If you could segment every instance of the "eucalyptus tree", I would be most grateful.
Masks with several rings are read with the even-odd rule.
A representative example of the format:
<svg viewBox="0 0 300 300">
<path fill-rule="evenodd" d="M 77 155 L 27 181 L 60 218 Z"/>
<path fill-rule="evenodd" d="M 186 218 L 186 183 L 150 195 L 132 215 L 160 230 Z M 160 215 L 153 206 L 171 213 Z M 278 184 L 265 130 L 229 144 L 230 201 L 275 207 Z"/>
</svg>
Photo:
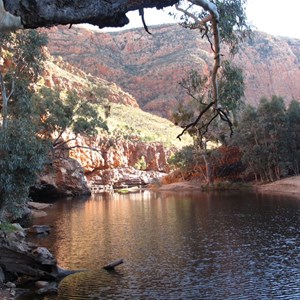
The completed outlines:
<svg viewBox="0 0 300 300">
<path fill-rule="evenodd" d="M 79 96 L 76 90 L 64 92 L 57 90 L 52 90 L 49 88 L 43 87 L 36 96 L 36 100 L 38 104 L 37 111 L 40 117 L 39 133 L 46 140 L 50 141 L 51 145 L 51 159 L 55 159 L 55 152 L 60 151 L 67 151 L 75 147 L 81 147 L 70 143 L 76 141 L 79 134 L 87 136 L 93 136 L 98 134 L 98 130 L 108 131 L 108 126 L 101 116 L 99 110 L 101 103 L 91 103 L 87 97 L 86 99 L 83 95 Z M 68 132 L 73 133 L 73 136 L 67 138 L 63 138 L 64 133 Z"/>
<path fill-rule="evenodd" d="M 245 109 L 241 117 L 241 121 L 236 132 L 234 137 L 235 143 L 241 150 L 243 154 L 242 160 L 248 165 L 248 171 L 254 174 L 256 179 L 271 181 L 287 176 L 290 172 L 297 173 L 299 162 L 296 154 L 299 149 L 296 141 L 292 141 L 291 138 L 296 136 L 291 127 L 290 115 L 297 116 L 297 108 L 295 106 L 290 110 L 294 110 L 292 114 L 286 110 L 284 102 L 282 97 L 274 96 L 270 99 L 262 98 L 257 108 L 249 106 Z M 297 117 L 293 120 L 297 120 Z"/>
<path fill-rule="evenodd" d="M 288 145 L 288 151 L 290 159 L 290 167 L 292 171 L 292 174 L 296 175 L 300 175 L 300 104 L 297 100 L 292 100 L 289 105 L 288 109 L 287 110 L 287 115 L 289 124 L 289 128 L 287 136 L 288 140 L 289 140 Z"/>
<path fill-rule="evenodd" d="M 42 64 L 44 57 L 42 46 L 46 43 L 45 37 L 34 31 L 21 31 L 13 33 L 0 34 L 1 54 L 2 57 L 0 69 L 0 82 L 2 101 L 2 105 L 0 105 L 0 220 L 4 218 L 5 211 L 17 215 L 23 209 L 23 204 L 27 199 L 29 186 L 34 183 L 38 171 L 42 169 L 46 154 L 45 142 L 37 133 L 40 119 L 36 109 L 38 104 L 35 100 L 34 94 L 36 81 L 42 69 Z"/>
<path fill-rule="evenodd" d="M 218 76 L 219 86 L 219 96 L 218 107 L 214 108 L 214 99 L 212 99 L 211 87 L 209 84 L 210 76 L 200 75 L 197 71 L 193 70 L 188 74 L 187 78 L 183 79 L 180 84 L 186 91 L 190 97 L 190 101 L 186 106 L 180 105 L 178 110 L 173 116 L 175 123 L 183 127 L 183 131 L 178 137 L 180 138 L 183 133 L 187 132 L 193 137 L 194 143 L 194 148 L 195 156 L 200 156 L 204 160 L 206 167 L 206 177 L 208 182 L 212 182 L 212 170 L 210 156 L 212 152 L 207 145 L 214 143 L 218 145 L 219 141 L 223 144 L 227 142 L 228 137 L 232 135 L 234 125 L 232 121 L 243 104 L 244 90 L 244 83 L 242 70 L 232 65 L 229 61 L 224 61 L 222 65 L 221 71 Z M 191 119 L 195 121 L 191 123 Z"/>
</svg>

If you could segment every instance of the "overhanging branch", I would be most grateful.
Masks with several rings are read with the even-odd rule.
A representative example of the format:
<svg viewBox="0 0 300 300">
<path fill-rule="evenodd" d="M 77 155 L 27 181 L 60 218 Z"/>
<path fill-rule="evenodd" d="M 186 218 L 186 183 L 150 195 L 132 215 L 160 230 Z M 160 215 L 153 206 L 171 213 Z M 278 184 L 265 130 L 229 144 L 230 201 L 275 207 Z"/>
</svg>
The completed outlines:
<svg viewBox="0 0 300 300">
<path fill-rule="evenodd" d="M 218 71 L 220 67 L 221 62 L 220 55 L 220 37 L 218 23 L 219 19 L 219 15 L 217 10 L 217 6 L 209 0 L 189 0 L 189 2 L 199 6 L 205 10 L 210 14 L 201 19 L 199 19 L 194 15 L 185 9 L 179 7 L 177 3 L 176 9 L 182 12 L 189 17 L 192 18 L 195 23 L 191 29 L 199 28 L 201 32 L 204 25 L 206 29 L 204 34 L 208 39 L 208 40 L 211 45 L 212 50 L 214 54 L 214 63 L 211 75 L 212 83 L 212 100 L 200 113 L 197 119 L 193 122 L 184 127 L 184 129 L 181 134 L 176 137 L 179 139 L 186 130 L 193 126 L 197 125 L 203 115 L 213 106 L 216 113 L 213 118 L 214 120 L 218 114 L 222 118 L 226 119 L 226 122 L 230 121 L 227 117 L 227 115 L 222 115 L 218 108 L 218 103 L 219 95 L 217 77 Z M 213 41 L 212 43 L 207 34 L 207 22 L 210 22 L 213 34 Z M 207 131 L 209 124 L 213 121 L 211 120 L 206 127 Z M 231 132 L 232 128 L 229 122 Z"/>
<path fill-rule="evenodd" d="M 50 1 L 34 0 L 0 0 L 1 3 L 3 1 L 5 9 L 4 13 L 10 13 L 11 16 L 21 19 L 19 29 L 22 25 L 25 28 L 49 27 L 61 24 L 61 25 L 78 24 L 87 23 L 98 26 L 101 28 L 108 27 L 121 27 L 129 23 L 129 19 L 125 16 L 127 12 L 148 8 L 156 8 L 160 9 L 166 7 L 171 6 L 178 2 L 178 0 L 166 0 L 162 1 L 158 0 L 138 0 L 134 1 L 130 0 L 116 0 L 112 1 L 102 0 L 72 0 L 54 0 Z M 0 26 L 0 31 L 3 31 L 3 27 Z"/>
</svg>

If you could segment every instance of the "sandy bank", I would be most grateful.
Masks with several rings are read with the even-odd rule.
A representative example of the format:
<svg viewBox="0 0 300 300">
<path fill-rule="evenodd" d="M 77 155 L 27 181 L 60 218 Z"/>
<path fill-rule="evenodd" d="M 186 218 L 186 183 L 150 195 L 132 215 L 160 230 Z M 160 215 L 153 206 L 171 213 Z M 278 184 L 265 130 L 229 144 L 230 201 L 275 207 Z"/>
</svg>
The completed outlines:
<svg viewBox="0 0 300 300">
<path fill-rule="evenodd" d="M 280 180 L 270 183 L 258 186 L 255 188 L 260 192 L 273 193 L 284 194 L 299 195 L 300 198 L 300 176 L 293 176 L 295 177 L 291 177 Z"/>
<path fill-rule="evenodd" d="M 258 191 L 258 192 L 267 193 L 289 194 L 290 195 L 300 196 L 300 176 L 294 176 L 270 183 L 261 185 L 254 185 L 254 189 Z M 202 190 L 200 181 L 184 181 L 182 182 L 178 182 L 166 185 L 164 185 L 156 190 L 163 191 L 193 191 Z"/>
</svg>

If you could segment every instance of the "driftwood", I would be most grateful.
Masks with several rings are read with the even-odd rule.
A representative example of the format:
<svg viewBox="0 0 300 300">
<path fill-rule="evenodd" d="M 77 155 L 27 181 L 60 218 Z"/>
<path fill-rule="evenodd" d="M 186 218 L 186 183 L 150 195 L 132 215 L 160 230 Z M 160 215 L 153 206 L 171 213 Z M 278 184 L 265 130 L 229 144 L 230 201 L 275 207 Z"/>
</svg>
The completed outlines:
<svg viewBox="0 0 300 300">
<path fill-rule="evenodd" d="M 103 269 L 108 270 L 106 271 L 111 271 L 115 269 L 115 267 L 123 263 L 124 262 L 123 259 L 119 259 L 117 260 L 112 262 L 104 266 Z"/>
</svg>

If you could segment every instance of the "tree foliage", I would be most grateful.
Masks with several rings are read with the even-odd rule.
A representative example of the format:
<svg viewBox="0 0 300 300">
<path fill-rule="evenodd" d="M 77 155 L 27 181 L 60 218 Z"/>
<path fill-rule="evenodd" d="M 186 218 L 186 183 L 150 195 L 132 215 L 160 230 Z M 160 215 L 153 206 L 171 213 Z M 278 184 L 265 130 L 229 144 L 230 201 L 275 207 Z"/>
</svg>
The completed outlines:
<svg viewBox="0 0 300 300">
<path fill-rule="evenodd" d="M 1 46 L 0 73 L 1 100 L 0 111 L 0 221 L 5 216 L 5 212 L 18 216 L 21 212 L 27 199 L 30 186 L 35 184 L 37 176 L 49 159 L 49 154 L 54 152 L 57 148 L 68 149 L 70 141 L 62 139 L 63 133 L 69 130 L 75 134 L 92 135 L 97 133 L 97 128 L 108 129 L 106 124 L 99 115 L 96 104 L 91 104 L 84 98 L 79 97 L 75 91 L 65 93 L 61 91 L 44 88 L 39 88 L 37 82 L 42 71 L 45 54 L 43 47 L 47 41 L 45 36 L 33 30 L 10 33 L 0 35 Z"/>
<path fill-rule="evenodd" d="M 193 137 L 194 143 L 193 160 L 204 161 L 206 168 L 206 178 L 209 183 L 213 182 L 212 173 L 211 156 L 212 152 L 209 148 L 212 144 L 225 143 L 227 143 L 228 136 L 232 134 L 234 125 L 231 121 L 243 105 L 244 87 L 243 74 L 241 69 L 231 65 L 228 61 L 224 61 L 219 76 L 219 100 L 217 109 L 214 106 L 215 102 L 212 98 L 211 93 L 210 77 L 203 75 L 202 76 L 195 70 L 190 71 L 187 77 L 180 83 L 190 97 L 190 102 L 184 106 L 181 104 L 178 109 L 173 115 L 175 123 L 183 127 L 184 129 L 180 136 L 186 131 Z M 188 153 L 186 151 L 176 155 L 179 157 L 184 156 Z M 189 158 L 187 155 L 186 159 L 180 159 L 184 164 Z"/>
<path fill-rule="evenodd" d="M 70 91 L 63 93 L 58 90 L 53 90 L 43 87 L 37 96 L 39 105 L 38 110 L 40 117 L 40 131 L 46 139 L 50 139 L 52 146 L 52 150 L 63 149 L 67 150 L 71 147 L 69 144 L 71 140 L 75 140 L 78 134 L 89 136 L 95 135 L 98 133 L 98 129 L 108 130 L 107 124 L 101 117 L 98 110 L 99 103 L 94 104 L 89 102 L 87 99 L 78 96 L 78 94 L 74 91 Z M 68 131 L 75 134 L 74 138 L 67 140 L 63 139 L 63 134 Z"/>
<path fill-rule="evenodd" d="M 190 97 L 190 101 L 187 105 L 180 104 L 177 111 L 173 115 L 175 123 L 185 128 L 186 131 L 196 139 L 198 144 L 202 144 L 210 140 L 220 141 L 222 135 L 226 135 L 226 131 L 232 133 L 233 122 L 230 119 L 235 115 L 243 105 L 244 89 L 244 82 L 243 73 L 241 69 L 234 66 L 228 61 L 224 61 L 219 76 L 219 101 L 217 109 L 214 106 L 214 101 L 211 95 L 210 77 L 204 75 L 200 75 L 197 71 L 193 70 L 189 72 L 187 78 L 183 79 L 180 84 Z M 227 127 L 224 128 L 224 123 Z M 181 133 L 179 137 L 183 134 Z"/>
<path fill-rule="evenodd" d="M 210 2 L 215 4 L 218 10 L 219 15 L 218 26 L 219 28 L 220 42 L 229 45 L 231 53 L 235 54 L 238 48 L 238 43 L 248 36 L 251 32 L 251 28 L 247 20 L 245 10 L 245 6 L 248 0 L 214 0 Z M 197 23 L 208 17 L 208 12 L 197 5 L 192 5 L 186 0 L 179 1 L 179 6 L 184 8 L 184 13 L 180 15 L 181 25 L 187 28 L 194 29 L 200 28 Z M 206 23 L 207 28 L 200 27 L 201 33 L 211 41 L 213 37 L 213 33 L 211 30 L 211 22 Z"/>
<path fill-rule="evenodd" d="M 241 117 L 241 121 L 234 137 L 235 143 L 242 151 L 243 155 L 243 161 L 248 165 L 248 172 L 254 174 L 257 179 L 272 181 L 288 175 L 299 175 L 300 151 L 300 141 L 298 137 L 300 132 L 299 124 L 300 118 L 300 106 L 298 102 L 292 101 L 287 110 L 282 97 L 274 96 L 270 100 L 263 98 L 261 99 L 258 107 L 247 106 Z"/>
<path fill-rule="evenodd" d="M 18 216 L 27 198 L 29 186 L 34 183 L 37 173 L 42 169 L 46 154 L 45 141 L 37 134 L 39 121 L 39 116 L 36 111 L 37 105 L 34 95 L 34 84 L 39 74 L 42 69 L 43 55 L 42 47 L 47 39 L 33 31 L 21 31 L 16 33 L 0 34 L 2 56 L 1 75 L 0 77 L 1 81 L 2 102 L 0 115 L 0 220 L 3 219 L 5 211 Z"/>
</svg>

